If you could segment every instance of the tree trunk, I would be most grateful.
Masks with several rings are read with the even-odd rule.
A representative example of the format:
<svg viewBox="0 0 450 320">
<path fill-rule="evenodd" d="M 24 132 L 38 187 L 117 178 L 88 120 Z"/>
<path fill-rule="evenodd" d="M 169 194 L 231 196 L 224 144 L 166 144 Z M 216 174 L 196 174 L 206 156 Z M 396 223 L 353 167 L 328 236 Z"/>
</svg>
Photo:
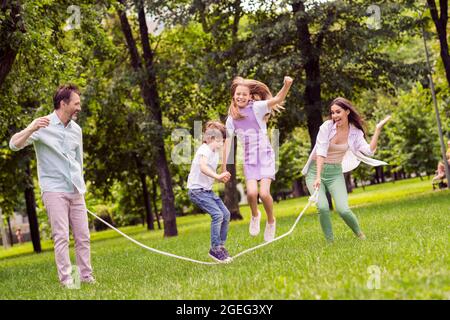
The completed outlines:
<svg viewBox="0 0 450 320">
<path fill-rule="evenodd" d="M 305 90 L 303 95 L 307 117 L 308 132 L 311 140 L 311 152 L 314 147 L 316 142 L 316 138 L 322 123 L 323 123 L 322 114 L 320 62 L 321 48 L 324 34 L 332 23 L 334 16 L 333 11 L 328 11 L 327 17 L 318 34 L 315 43 L 312 41 L 307 18 L 308 14 L 303 1 L 297 1 L 292 4 L 293 12 L 295 16 L 296 30 L 298 39 L 297 46 L 303 62 L 303 66 L 306 76 Z M 326 191 L 327 198 L 331 209 L 332 208 L 331 195 Z"/>
<path fill-rule="evenodd" d="M 353 189 L 351 178 L 351 172 L 346 172 L 348 173 L 344 173 L 344 176 L 346 185 L 347 193 L 352 193 Z"/>
<path fill-rule="evenodd" d="M 146 176 L 145 174 L 141 174 L 140 176 L 143 189 L 143 196 L 145 204 L 146 210 L 146 215 L 147 229 L 150 230 L 154 230 L 154 220 L 151 208 L 150 198 L 150 194 L 149 194 L 147 185 L 146 180 Z"/>
<path fill-rule="evenodd" d="M 296 197 L 306 196 L 308 194 L 305 191 L 303 180 L 304 179 L 300 178 L 293 181 L 293 196 Z"/>
<path fill-rule="evenodd" d="M 428 5 L 430 10 L 431 16 L 436 28 L 438 34 L 438 38 L 440 43 L 440 55 L 443 62 L 444 67 L 448 84 L 450 85 L 450 57 L 447 36 L 448 9 L 448 0 L 440 1 L 440 18 L 436 6 L 435 0 L 427 0 Z"/>
<path fill-rule="evenodd" d="M 293 12 L 295 15 L 298 41 L 297 46 L 304 64 L 303 67 L 306 75 L 305 90 L 303 95 L 307 117 L 308 132 L 311 140 L 311 151 L 314 146 L 319 129 L 323 121 L 321 111 L 321 89 L 320 68 L 320 64 L 318 48 L 315 48 L 311 38 L 308 23 L 306 19 L 307 15 L 303 1 L 298 1 L 292 4 Z"/>
<path fill-rule="evenodd" d="M 161 193 L 162 207 L 162 214 L 164 222 L 164 237 L 177 236 L 176 216 L 172 183 L 164 146 L 162 119 L 162 115 L 159 98 L 156 86 L 156 78 L 153 61 L 153 53 L 150 47 L 144 9 L 142 3 L 138 8 L 139 27 L 145 65 L 145 69 L 142 65 L 135 41 L 133 37 L 126 13 L 118 7 L 118 12 L 120 19 L 123 33 L 126 39 L 131 58 L 132 66 L 136 73 L 140 75 L 140 87 L 141 95 L 148 110 L 151 118 L 159 128 L 159 134 L 154 137 L 154 144 L 156 148 L 156 154 L 155 161 Z M 127 4 L 125 0 L 118 0 L 123 5 Z"/>
<path fill-rule="evenodd" d="M 8 228 L 10 240 L 11 247 L 13 247 L 13 239 L 14 241 L 13 236 L 12 230 L 11 227 L 10 218 L 8 215 L 7 220 Z"/>
<path fill-rule="evenodd" d="M 40 237 L 38 220 L 36 210 L 36 203 L 35 198 L 33 181 L 31 173 L 30 164 L 29 158 L 26 163 L 25 173 L 26 173 L 25 180 L 26 178 L 26 187 L 24 192 L 29 223 L 30 231 L 33 247 L 35 253 L 39 253 L 43 250 L 41 248 Z"/>
<path fill-rule="evenodd" d="M 146 216 L 147 229 L 150 230 L 154 230 L 154 221 L 151 207 L 150 196 L 147 185 L 146 179 L 146 175 L 144 171 L 142 163 L 137 154 L 134 154 L 137 170 L 138 170 L 141 182 L 143 194 L 143 198 L 146 212 L 145 218 Z"/>
<path fill-rule="evenodd" d="M 177 232 L 176 217 L 174 201 L 174 197 L 171 178 L 168 167 L 164 149 L 160 150 L 158 153 L 157 158 L 159 182 L 161 192 L 162 208 L 162 215 L 164 222 L 164 236 L 167 237 L 175 236 L 179 233 Z"/>
<path fill-rule="evenodd" d="M 12 49 L 8 47 L 6 48 L 3 49 L 5 50 L 1 50 L 0 55 L 0 89 L 7 76 L 11 70 L 17 53 Z"/>
<path fill-rule="evenodd" d="M 158 225 L 158 229 L 161 230 L 160 218 L 159 216 L 157 204 L 157 188 L 156 183 L 153 178 L 152 180 L 152 197 L 156 219 Z"/>
<path fill-rule="evenodd" d="M 377 184 L 381 183 L 381 179 L 380 168 L 382 166 L 377 166 L 379 167 L 375 167 L 375 173 L 374 177 L 376 184 Z"/>
<path fill-rule="evenodd" d="M 321 95 L 320 80 L 319 61 L 314 59 L 313 61 L 309 61 L 305 66 L 306 76 L 306 86 L 304 94 L 304 97 L 307 115 L 307 121 L 308 131 L 311 141 L 311 151 L 314 146 L 316 142 L 316 138 L 318 134 L 320 127 L 323 122 L 321 114 Z"/>
<path fill-rule="evenodd" d="M 237 189 L 236 168 L 236 151 L 237 143 L 236 138 L 233 138 L 233 145 L 232 149 L 233 163 L 226 165 L 227 170 L 230 172 L 231 176 L 230 180 L 225 184 L 224 202 L 225 206 L 229 209 L 230 213 L 230 220 L 242 220 L 243 218 L 241 214 L 240 215 L 238 196 L 239 194 Z"/>
<path fill-rule="evenodd" d="M 332 6 L 328 9 L 326 18 L 315 37 L 316 41 L 313 42 L 309 28 L 308 21 L 308 13 L 305 8 L 304 1 L 295 1 L 292 5 L 296 26 L 297 40 L 297 48 L 300 53 L 301 58 L 303 62 L 303 68 L 306 75 L 305 90 L 303 95 L 307 116 L 307 122 L 308 130 L 311 141 L 311 151 L 314 146 L 322 121 L 321 79 L 320 72 L 320 58 L 322 50 L 322 44 L 325 34 L 335 19 L 335 10 Z"/>
<path fill-rule="evenodd" d="M 375 177 L 377 184 L 384 183 L 385 181 L 384 169 L 383 166 L 377 166 L 379 167 L 375 167 Z"/>
<path fill-rule="evenodd" d="M 2 32 L 10 33 L 11 34 L 19 29 L 23 33 L 25 33 L 25 29 L 22 22 L 21 9 L 19 1 L 7 1 L 2 1 L 1 10 L 4 15 L 8 10 L 10 18 L 11 16 L 12 24 L 4 23 L 2 25 Z M 10 72 L 14 63 L 17 54 L 17 50 L 12 47 L 9 43 L 3 43 L 4 47 L 0 48 L 0 89 L 7 76 Z"/>
<path fill-rule="evenodd" d="M 300 53 L 303 63 L 303 68 L 306 75 L 305 90 L 303 95 L 307 117 L 307 125 L 311 143 L 311 152 L 315 145 L 318 132 L 323 121 L 322 116 L 322 112 L 320 66 L 320 62 L 321 42 L 323 37 L 320 33 L 315 44 L 312 41 L 307 18 L 308 14 L 305 9 L 303 1 L 297 1 L 292 4 L 292 7 L 295 18 L 297 37 L 298 38 L 297 47 Z M 326 191 L 327 198 L 331 209 L 332 208 L 331 195 Z M 321 32 L 324 32 L 328 26 L 328 21 L 322 27 Z"/>
</svg>

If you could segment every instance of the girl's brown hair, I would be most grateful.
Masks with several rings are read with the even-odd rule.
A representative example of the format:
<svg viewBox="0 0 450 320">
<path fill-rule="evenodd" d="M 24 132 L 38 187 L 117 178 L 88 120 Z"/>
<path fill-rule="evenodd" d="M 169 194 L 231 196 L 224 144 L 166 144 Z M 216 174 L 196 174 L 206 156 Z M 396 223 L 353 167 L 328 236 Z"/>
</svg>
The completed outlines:
<svg viewBox="0 0 450 320">
<path fill-rule="evenodd" d="M 350 112 L 348 116 L 348 121 L 363 132 L 365 138 L 365 135 L 366 137 L 364 126 L 365 128 L 365 123 L 363 119 L 360 115 L 356 110 L 356 109 L 350 101 L 342 97 L 338 97 L 332 101 L 329 108 L 330 114 L 330 119 L 331 117 L 331 108 L 333 105 L 337 105 L 345 110 L 349 110 Z"/>
<path fill-rule="evenodd" d="M 234 99 L 235 92 L 238 86 L 245 86 L 249 88 L 250 94 L 250 98 L 257 101 L 264 100 L 270 100 L 273 96 L 270 90 L 267 85 L 259 81 L 250 79 L 245 79 L 241 77 L 235 77 L 232 82 L 230 89 L 231 97 L 232 98 L 228 113 L 234 119 L 241 119 L 246 117 L 239 112 L 239 108 L 235 102 Z M 265 118 L 266 122 L 270 116 L 268 113 Z"/>
</svg>

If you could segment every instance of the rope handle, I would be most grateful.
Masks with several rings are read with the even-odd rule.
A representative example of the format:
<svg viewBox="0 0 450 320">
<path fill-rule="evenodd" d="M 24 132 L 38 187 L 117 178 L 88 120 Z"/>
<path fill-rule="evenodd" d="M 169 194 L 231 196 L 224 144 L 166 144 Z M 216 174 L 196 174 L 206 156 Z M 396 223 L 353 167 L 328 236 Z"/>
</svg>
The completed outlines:
<svg viewBox="0 0 450 320">
<path fill-rule="evenodd" d="M 313 194 L 309 197 L 309 201 L 316 203 L 318 203 L 319 192 L 319 188 L 315 188 L 315 190 Z"/>
</svg>

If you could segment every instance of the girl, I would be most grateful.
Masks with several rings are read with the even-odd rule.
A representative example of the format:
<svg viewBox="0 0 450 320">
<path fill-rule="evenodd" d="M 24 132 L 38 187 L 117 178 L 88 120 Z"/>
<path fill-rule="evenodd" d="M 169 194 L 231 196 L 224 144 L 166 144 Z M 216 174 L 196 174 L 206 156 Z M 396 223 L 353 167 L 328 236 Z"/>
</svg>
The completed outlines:
<svg viewBox="0 0 450 320">
<path fill-rule="evenodd" d="M 275 155 L 267 136 L 267 127 L 266 123 L 272 111 L 280 111 L 283 107 L 281 106 L 292 84 L 292 78 L 284 77 L 284 86 L 274 98 L 269 89 L 265 84 L 258 81 L 236 77 L 233 81 L 231 87 L 231 95 L 232 99 L 229 109 L 229 115 L 226 122 L 227 133 L 222 164 L 222 172 L 225 172 L 227 161 L 235 132 L 239 137 L 244 149 L 244 173 L 246 180 L 247 197 L 252 213 L 249 229 L 250 234 L 255 237 L 260 231 L 260 222 L 261 214 L 257 208 L 258 192 L 258 181 L 260 181 L 260 186 L 259 196 L 263 203 L 267 216 L 267 221 L 264 236 L 265 242 L 274 240 L 276 226 L 273 211 L 273 200 L 270 193 L 270 182 L 275 179 Z"/>
<path fill-rule="evenodd" d="M 315 190 L 319 189 L 319 198 L 318 207 L 321 226 L 326 238 L 329 242 L 333 242 L 333 235 L 328 202 L 326 196 L 327 189 L 334 200 L 338 212 L 345 222 L 360 239 L 366 239 L 360 228 L 357 219 L 348 206 L 348 196 L 343 173 L 350 171 L 357 167 L 361 161 L 373 166 L 385 165 L 387 163 L 366 157 L 374 155 L 377 145 L 377 141 L 383 127 L 390 118 L 390 115 L 377 124 L 370 145 L 366 142 L 362 119 L 355 109 L 351 102 L 339 96 L 330 104 L 330 113 L 331 119 L 324 122 L 321 126 L 316 140 L 316 144 L 310 155 L 307 163 L 302 172 L 306 177 L 306 183 L 309 191 L 312 195 Z"/>
</svg>

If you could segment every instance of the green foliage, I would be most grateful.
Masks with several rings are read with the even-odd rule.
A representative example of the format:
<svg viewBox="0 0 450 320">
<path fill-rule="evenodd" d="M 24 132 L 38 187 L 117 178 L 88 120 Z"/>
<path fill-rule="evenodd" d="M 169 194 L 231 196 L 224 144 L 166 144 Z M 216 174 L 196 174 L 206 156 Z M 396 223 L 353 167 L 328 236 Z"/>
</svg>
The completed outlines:
<svg viewBox="0 0 450 320">
<path fill-rule="evenodd" d="M 391 89 L 397 87 L 408 87 L 410 81 L 415 81 L 418 73 L 425 67 L 415 60 L 406 61 L 394 58 L 385 52 L 384 48 L 407 39 L 418 32 L 418 21 L 409 14 L 414 2 L 405 0 L 401 5 L 396 1 L 387 1 L 382 4 L 382 24 L 380 30 L 367 27 L 366 9 L 374 3 L 367 1 L 329 1 L 308 3 L 306 12 L 299 12 L 308 24 L 311 42 L 314 47 L 308 58 L 313 54 L 319 56 L 320 66 L 319 75 L 316 81 L 320 81 L 321 99 L 323 115 L 327 115 L 327 103 L 337 96 L 343 96 L 349 99 L 357 98 L 360 93 L 370 88 L 378 88 Z M 305 87 L 307 62 L 300 49 L 305 45 L 299 34 L 291 4 L 283 2 L 283 6 L 275 11 L 269 6 L 263 6 L 253 14 L 249 14 L 251 21 L 248 27 L 252 32 L 245 41 L 244 62 L 239 64 L 241 73 L 248 74 L 262 80 L 272 88 L 280 88 L 282 76 L 288 74 L 294 77 L 295 81 L 287 101 L 288 109 L 278 118 L 277 125 L 283 129 L 281 140 L 294 128 L 304 124 L 309 110 L 305 108 Z"/>
<path fill-rule="evenodd" d="M 390 139 L 392 151 L 389 161 L 392 164 L 394 172 L 402 169 L 406 172 L 411 173 L 420 173 L 425 172 L 428 174 L 434 173 L 439 156 L 439 140 L 437 134 L 436 123 L 429 90 L 425 89 L 419 84 L 409 93 L 400 93 L 398 99 L 398 103 L 393 111 L 393 118 L 392 123 L 386 131 Z"/>
</svg>

